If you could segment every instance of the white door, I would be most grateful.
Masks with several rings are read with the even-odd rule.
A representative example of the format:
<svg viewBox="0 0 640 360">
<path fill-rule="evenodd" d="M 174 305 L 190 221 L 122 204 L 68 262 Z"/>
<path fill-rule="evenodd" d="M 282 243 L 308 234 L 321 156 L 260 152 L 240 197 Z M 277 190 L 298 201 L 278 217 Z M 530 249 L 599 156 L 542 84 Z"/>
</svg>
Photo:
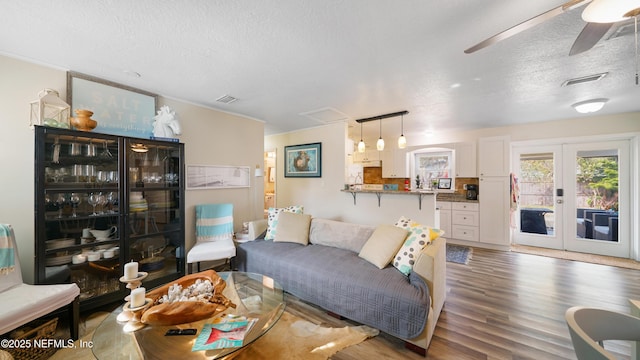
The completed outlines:
<svg viewBox="0 0 640 360">
<path fill-rule="evenodd" d="M 564 169 L 565 209 L 571 209 L 571 213 L 567 213 L 565 218 L 569 221 L 570 215 L 574 216 L 572 220 L 566 224 L 564 237 L 566 250 L 628 258 L 630 254 L 630 159 L 630 142 L 626 140 L 616 141 L 563 145 L 565 169 Z M 580 222 L 579 217 L 582 212 L 586 213 Z"/>
<path fill-rule="evenodd" d="M 630 254 L 630 225 L 629 220 L 630 185 L 629 140 L 596 142 L 585 144 L 572 144 L 514 147 L 513 169 L 518 179 L 519 199 L 513 219 L 515 223 L 514 242 L 518 244 L 628 258 Z"/>
<path fill-rule="evenodd" d="M 557 189 L 563 188 L 562 155 L 562 145 L 514 147 L 513 160 L 513 170 L 517 177 L 519 199 L 512 217 L 516 230 L 514 234 L 514 242 L 518 244 L 563 250 L 564 246 L 562 239 L 563 233 L 563 217 L 564 205 L 561 198 L 557 196 Z"/>
</svg>

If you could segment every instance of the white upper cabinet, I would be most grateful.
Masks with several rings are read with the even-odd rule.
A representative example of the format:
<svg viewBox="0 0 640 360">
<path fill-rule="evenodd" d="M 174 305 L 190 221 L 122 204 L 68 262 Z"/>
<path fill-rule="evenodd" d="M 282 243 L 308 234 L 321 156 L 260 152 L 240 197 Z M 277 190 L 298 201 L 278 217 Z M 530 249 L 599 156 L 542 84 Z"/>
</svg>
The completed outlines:
<svg viewBox="0 0 640 360">
<path fill-rule="evenodd" d="M 479 176 L 508 176 L 509 174 L 510 155 L 509 146 L 509 136 L 500 136 L 496 137 L 480 138 L 478 143 L 479 155 Z"/>
<path fill-rule="evenodd" d="M 366 149 L 364 153 L 361 153 L 356 150 L 353 154 L 354 162 L 354 163 L 372 161 L 376 161 L 380 160 L 380 156 L 379 153 L 380 152 L 375 149 Z"/>
<path fill-rule="evenodd" d="M 386 149 L 381 153 L 382 167 L 382 178 L 408 178 L 407 153 L 406 149 L 400 149 L 393 147 L 395 148 Z"/>
<path fill-rule="evenodd" d="M 455 155 L 455 177 L 477 177 L 476 154 L 476 146 L 475 142 L 466 142 L 462 143 L 454 143 Z"/>
</svg>

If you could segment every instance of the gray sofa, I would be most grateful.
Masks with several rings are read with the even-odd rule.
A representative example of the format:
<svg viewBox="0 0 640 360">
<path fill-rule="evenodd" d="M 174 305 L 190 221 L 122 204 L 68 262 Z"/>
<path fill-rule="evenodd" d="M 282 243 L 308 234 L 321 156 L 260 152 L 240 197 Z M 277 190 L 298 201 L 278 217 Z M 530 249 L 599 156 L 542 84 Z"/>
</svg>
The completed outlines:
<svg viewBox="0 0 640 360">
<path fill-rule="evenodd" d="M 263 274 L 275 279 L 285 291 L 338 315 L 375 328 L 404 340 L 408 348 L 425 355 L 445 300 L 445 238 L 437 238 L 418 255 L 411 273 L 407 277 L 391 265 L 380 269 L 358 256 L 358 252 L 374 231 L 376 227 L 314 218 L 309 228 L 309 245 L 287 242 L 277 242 L 262 239 L 238 244 L 235 263 L 238 270 Z M 250 224 L 253 229 L 266 228 L 266 220 Z"/>
</svg>

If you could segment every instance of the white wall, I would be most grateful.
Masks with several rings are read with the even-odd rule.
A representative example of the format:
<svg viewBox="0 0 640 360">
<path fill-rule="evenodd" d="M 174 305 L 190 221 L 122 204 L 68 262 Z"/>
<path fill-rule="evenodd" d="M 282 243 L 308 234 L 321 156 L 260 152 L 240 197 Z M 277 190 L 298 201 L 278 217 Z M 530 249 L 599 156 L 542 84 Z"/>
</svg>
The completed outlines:
<svg viewBox="0 0 640 360">
<path fill-rule="evenodd" d="M 51 88 L 58 91 L 61 98 L 66 99 L 66 70 L 55 69 L 7 57 L 0 56 L 0 123 L 3 127 L 0 136 L 0 222 L 11 224 L 15 229 L 25 281 L 33 282 L 34 232 L 34 141 L 34 133 L 29 127 L 29 103 L 37 98 L 37 94 L 44 88 Z M 254 167 L 263 163 L 264 126 L 262 122 L 202 107 L 177 100 L 160 97 L 158 107 L 166 104 L 174 110 L 181 122 L 183 133 L 179 140 L 185 144 L 185 160 L 187 164 L 233 165 Z M 261 178 L 257 183 L 253 177 L 250 188 L 227 190 L 207 190 L 187 191 L 185 196 L 186 210 L 186 244 L 189 249 L 193 243 L 194 221 L 194 204 L 208 202 L 232 202 L 234 206 L 235 228 L 240 231 L 243 221 L 253 220 L 257 213 L 261 213 L 263 184 Z M 253 197 L 254 193 L 260 194 L 257 202 Z"/>
<path fill-rule="evenodd" d="M 265 137 L 265 149 L 277 149 L 279 158 L 283 156 L 283 146 L 315 142 L 323 142 L 323 177 L 319 179 L 299 179 L 283 178 L 283 159 L 278 159 L 277 206 L 304 205 L 306 213 L 319 217 L 369 224 L 375 224 L 393 222 L 400 216 L 411 217 L 427 224 L 433 224 L 432 198 L 424 197 L 422 211 L 417 210 L 418 199 L 408 195 L 382 195 L 380 208 L 375 194 L 358 194 L 355 207 L 351 194 L 339 191 L 344 186 L 345 162 L 344 151 L 347 133 L 346 124 L 334 124 L 312 129 Z M 407 135 L 410 150 L 428 145 L 461 142 L 475 142 L 482 137 L 508 135 L 512 141 L 559 139 L 573 137 L 584 137 L 608 134 L 636 134 L 640 132 L 640 112 L 615 115 L 584 117 L 573 119 L 543 122 L 531 124 L 462 131 L 437 133 L 430 137 L 422 137 L 418 138 Z M 636 189 L 633 195 L 636 202 L 632 215 L 636 222 L 640 224 L 640 210 L 638 202 L 638 193 Z M 640 230 L 637 225 L 632 236 L 636 243 L 640 236 Z M 635 145 L 633 158 L 637 162 L 640 157 L 638 145 Z M 640 178 L 640 173 L 637 169 L 634 175 L 636 185 Z M 386 139 L 386 144 L 395 144 L 395 139 Z"/>
<path fill-rule="evenodd" d="M 435 201 L 432 195 L 425 196 L 422 201 L 422 208 L 420 211 L 418 195 L 394 195 L 384 194 L 381 199 L 381 206 L 378 206 L 378 200 L 375 194 L 358 194 L 355 205 L 351 193 L 339 191 L 345 187 L 345 166 L 346 162 L 345 143 L 347 135 L 347 127 L 345 123 L 337 123 L 316 128 L 265 137 L 265 149 L 277 149 L 277 207 L 296 205 L 304 205 L 304 212 L 315 217 L 365 224 L 375 225 L 383 223 L 393 224 L 401 215 L 428 225 L 435 225 Z M 284 178 L 284 162 L 284 146 L 311 143 L 322 142 L 322 178 Z"/>
</svg>

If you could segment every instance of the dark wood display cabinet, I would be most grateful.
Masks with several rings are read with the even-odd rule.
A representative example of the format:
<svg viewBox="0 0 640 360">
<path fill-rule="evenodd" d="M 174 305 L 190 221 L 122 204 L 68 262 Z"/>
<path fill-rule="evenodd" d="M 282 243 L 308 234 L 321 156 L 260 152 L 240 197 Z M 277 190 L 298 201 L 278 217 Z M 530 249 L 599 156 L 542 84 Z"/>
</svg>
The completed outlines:
<svg viewBox="0 0 640 360">
<path fill-rule="evenodd" d="M 80 288 L 81 311 L 123 299 L 129 291 L 119 280 L 123 273 L 124 262 L 138 261 L 140 271 L 149 273 L 142 286 L 151 288 L 184 276 L 184 145 L 176 142 L 151 140 L 37 126 L 35 130 L 35 280 L 37 284 L 77 283 Z"/>
</svg>

